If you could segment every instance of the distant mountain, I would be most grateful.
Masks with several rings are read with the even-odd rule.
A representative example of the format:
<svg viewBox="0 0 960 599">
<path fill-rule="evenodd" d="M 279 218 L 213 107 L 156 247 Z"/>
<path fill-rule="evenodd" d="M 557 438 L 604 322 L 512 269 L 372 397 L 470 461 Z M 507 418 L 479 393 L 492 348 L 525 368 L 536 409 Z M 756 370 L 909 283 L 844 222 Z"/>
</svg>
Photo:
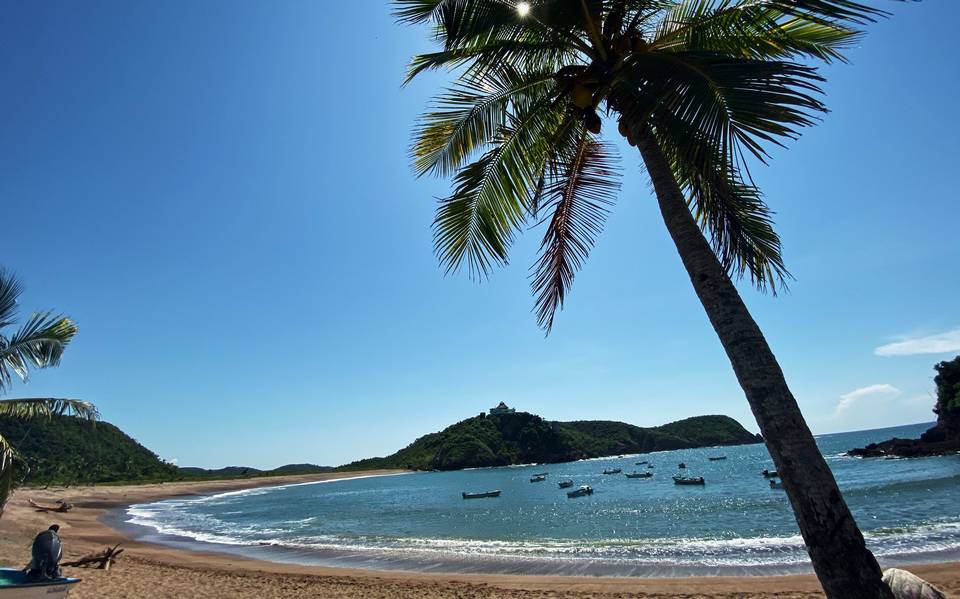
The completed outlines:
<svg viewBox="0 0 960 599">
<path fill-rule="evenodd" d="M 736 445 L 762 442 L 761 436 L 752 434 L 730 417 L 718 415 L 693 417 L 657 427 L 645 428 L 613 421 L 550 422 L 530 413 L 483 414 L 457 423 L 439 432 L 426 435 L 390 456 L 362 460 L 342 466 L 338 470 L 360 470 L 390 468 L 421 470 L 451 470 L 472 467 L 485 467 L 527 463 L 553 463 L 613 455 L 721 445 Z"/>
<path fill-rule="evenodd" d="M 151 451 L 110 423 L 101 421 L 94 424 L 74 418 L 62 416 L 43 418 L 20 419 L 2 415 L 0 419 L 0 434 L 13 443 L 26 462 L 28 469 L 24 482 L 38 484 L 73 484 L 121 481 L 143 481 L 170 480 L 176 477 L 176 467 L 163 461 Z"/>
<path fill-rule="evenodd" d="M 216 469 L 207 469 L 195 467 L 180 467 L 178 471 L 180 475 L 188 477 L 233 478 L 238 477 L 267 476 L 289 474 L 309 474 L 333 471 L 333 467 L 310 464 L 288 464 L 271 470 L 263 470 L 251 467 L 239 466 L 232 466 Z"/>
</svg>

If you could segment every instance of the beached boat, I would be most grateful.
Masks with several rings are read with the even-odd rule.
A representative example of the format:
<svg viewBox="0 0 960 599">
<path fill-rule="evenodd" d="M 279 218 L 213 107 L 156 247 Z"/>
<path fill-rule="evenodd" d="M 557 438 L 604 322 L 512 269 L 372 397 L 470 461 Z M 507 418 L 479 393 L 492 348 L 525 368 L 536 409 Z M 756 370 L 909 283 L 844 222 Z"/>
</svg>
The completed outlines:
<svg viewBox="0 0 960 599">
<path fill-rule="evenodd" d="M 713 461 L 727 460 L 727 456 L 712 456 L 708 457 L 708 460 Z"/>
<path fill-rule="evenodd" d="M 614 468 L 616 469 L 607 469 L 603 470 L 603 474 L 606 475 L 618 474 L 622 472 L 622 469 L 618 468 Z"/>
<path fill-rule="evenodd" d="M 676 485 L 705 485 L 705 481 L 703 477 L 692 477 L 674 476 L 673 480 Z"/>
<path fill-rule="evenodd" d="M 678 464 L 678 468 L 680 469 L 684 469 L 686 468 L 686 464 L 681 462 L 681 463 Z"/>
<path fill-rule="evenodd" d="M 653 473 L 649 472 L 635 472 L 631 473 L 627 473 L 625 476 L 628 478 L 649 478 L 653 476 Z"/>
<path fill-rule="evenodd" d="M 783 484 L 781 481 L 773 480 L 772 479 L 769 481 L 769 485 L 771 489 L 784 489 Z"/>
<path fill-rule="evenodd" d="M 567 493 L 568 498 L 572 498 L 584 496 L 593 494 L 593 489 L 588 485 L 583 485 L 576 490 L 568 492 Z"/>
<path fill-rule="evenodd" d="M 779 476 L 777 471 L 776 470 L 772 470 L 764 469 L 761 474 L 765 477 L 770 478 L 774 478 Z"/>
<path fill-rule="evenodd" d="M 488 498 L 499 497 L 501 493 L 500 489 L 492 491 L 473 493 L 463 492 L 462 495 L 463 499 L 469 499 Z"/>
<path fill-rule="evenodd" d="M 530 481 L 531 483 L 542 482 L 546 480 L 546 476 L 544 475 L 536 475 L 532 477 L 531 476 Z"/>
<path fill-rule="evenodd" d="M 0 599 L 61 599 L 67 597 L 69 592 L 81 579 L 74 578 L 38 579 L 27 575 L 25 571 L 0 567 Z"/>
<path fill-rule="evenodd" d="M 573 481 L 571 480 L 564 480 L 566 481 L 561 481 L 557 484 L 559 484 L 559 488 L 568 488 L 573 486 Z"/>
</svg>

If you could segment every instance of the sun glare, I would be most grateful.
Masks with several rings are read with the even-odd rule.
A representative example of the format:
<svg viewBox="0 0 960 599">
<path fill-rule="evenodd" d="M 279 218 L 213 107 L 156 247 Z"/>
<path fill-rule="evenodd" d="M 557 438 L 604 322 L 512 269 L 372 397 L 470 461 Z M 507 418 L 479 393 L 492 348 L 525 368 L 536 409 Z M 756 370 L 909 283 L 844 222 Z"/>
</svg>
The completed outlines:
<svg viewBox="0 0 960 599">
<path fill-rule="evenodd" d="M 516 10 L 520 17 L 526 17 L 530 13 L 531 7 L 528 2 L 521 2 L 516 5 Z"/>
</svg>

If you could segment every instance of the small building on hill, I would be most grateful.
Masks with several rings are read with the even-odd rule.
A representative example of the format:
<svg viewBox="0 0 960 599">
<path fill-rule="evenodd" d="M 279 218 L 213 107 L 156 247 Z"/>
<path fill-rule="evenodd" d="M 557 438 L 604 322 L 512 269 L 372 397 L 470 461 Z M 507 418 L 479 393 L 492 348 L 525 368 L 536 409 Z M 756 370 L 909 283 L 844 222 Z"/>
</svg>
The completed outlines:
<svg viewBox="0 0 960 599">
<path fill-rule="evenodd" d="M 501 401 L 498 406 L 494 407 L 489 410 L 490 415 L 510 414 L 515 412 L 515 409 L 508 407 L 505 403 Z"/>
</svg>

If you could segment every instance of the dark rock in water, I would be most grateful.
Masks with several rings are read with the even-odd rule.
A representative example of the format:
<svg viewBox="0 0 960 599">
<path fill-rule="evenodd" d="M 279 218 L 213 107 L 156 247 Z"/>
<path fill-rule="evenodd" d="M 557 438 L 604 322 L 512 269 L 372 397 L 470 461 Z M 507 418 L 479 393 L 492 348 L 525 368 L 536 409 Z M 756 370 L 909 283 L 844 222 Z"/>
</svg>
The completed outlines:
<svg viewBox="0 0 960 599">
<path fill-rule="evenodd" d="M 895 568 L 890 568 L 883 573 L 883 581 L 890 587 L 895 599 L 947 599 L 946 595 L 929 583 L 907 571 Z"/>
<path fill-rule="evenodd" d="M 902 457 L 909 458 L 942 455 L 960 452 L 960 440 L 946 440 L 938 442 L 927 442 L 922 439 L 903 439 L 895 438 L 879 443 L 872 443 L 862 448 L 853 449 L 847 452 L 849 456 L 862 457 Z"/>
</svg>

